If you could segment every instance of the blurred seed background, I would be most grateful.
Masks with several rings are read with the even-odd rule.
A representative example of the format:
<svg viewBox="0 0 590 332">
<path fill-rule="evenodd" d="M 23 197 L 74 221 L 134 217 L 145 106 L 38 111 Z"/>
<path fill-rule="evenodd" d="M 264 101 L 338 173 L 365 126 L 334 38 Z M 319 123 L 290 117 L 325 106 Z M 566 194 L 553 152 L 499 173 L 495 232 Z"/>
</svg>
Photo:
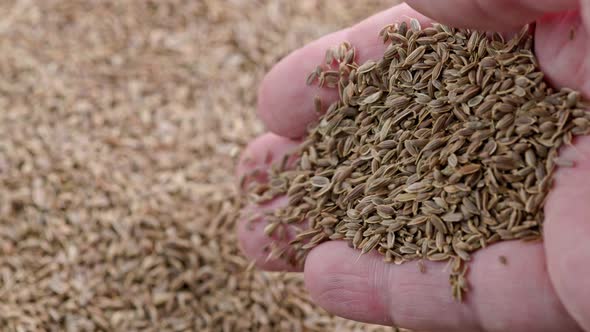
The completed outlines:
<svg viewBox="0 0 590 332">
<path fill-rule="evenodd" d="M 241 199 L 235 190 L 233 167 L 240 150 L 263 129 L 255 117 L 256 87 L 266 71 L 289 52 L 322 35 L 353 23 L 393 3 L 385 0 L 300 1 L 276 0 L 0 0 L 0 331 L 187 331 L 369 331 L 386 330 L 331 317 L 307 300 L 300 276 L 244 271 L 248 263 L 239 253 L 233 229 Z"/>
</svg>

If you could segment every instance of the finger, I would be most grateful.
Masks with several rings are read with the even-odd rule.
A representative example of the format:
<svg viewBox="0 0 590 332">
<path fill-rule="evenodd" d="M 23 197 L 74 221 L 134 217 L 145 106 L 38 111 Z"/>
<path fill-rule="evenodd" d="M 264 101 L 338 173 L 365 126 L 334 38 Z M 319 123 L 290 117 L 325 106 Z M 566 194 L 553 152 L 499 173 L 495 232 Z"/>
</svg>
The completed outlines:
<svg viewBox="0 0 590 332">
<path fill-rule="evenodd" d="M 546 204 L 545 239 L 549 273 L 557 293 L 563 300 L 565 307 L 584 329 L 590 330 L 590 276 L 590 213 L 590 137 L 582 137 L 578 141 L 575 148 L 568 148 L 561 152 L 561 158 L 574 160 L 576 165 L 572 168 L 562 168 L 557 171 L 555 177 L 555 184 Z"/>
<path fill-rule="evenodd" d="M 383 262 L 379 254 L 362 256 L 355 262 L 359 252 L 340 242 L 328 242 L 313 250 L 308 257 L 305 266 L 305 283 L 315 301 L 330 312 L 350 319 L 386 325 L 394 325 L 411 329 L 431 331 L 575 331 L 580 330 L 567 314 L 554 293 L 545 270 L 543 245 L 513 241 L 491 246 L 474 254 L 468 277 L 472 286 L 463 304 L 452 299 L 448 278 L 448 271 L 444 271 L 446 264 L 426 262 L 426 273 L 421 273 L 416 262 L 395 265 Z M 508 258 L 505 266 L 500 261 L 499 256 Z"/>
<path fill-rule="evenodd" d="M 556 87 L 569 87 L 579 90 L 587 96 L 590 96 L 590 81 L 588 80 L 590 65 L 588 58 L 588 53 L 590 45 L 588 30 L 589 26 L 585 27 L 579 11 L 571 11 L 558 14 L 545 16 L 536 23 L 536 33 L 535 52 L 542 70 L 548 80 Z"/>
<path fill-rule="evenodd" d="M 263 204 L 246 206 L 242 212 L 242 216 L 237 225 L 238 240 L 243 253 L 250 259 L 254 261 L 257 267 L 267 270 L 276 271 L 293 271 L 297 269 L 283 259 L 268 259 L 272 247 L 286 248 L 288 241 L 293 235 L 293 230 L 285 228 L 285 237 L 280 237 L 277 232 L 273 237 L 268 237 L 264 230 L 267 225 L 266 220 L 262 217 L 250 218 L 259 215 L 267 211 L 272 211 L 286 205 L 286 199 L 282 197 Z M 269 133 L 261 136 L 250 143 L 243 153 L 238 164 L 237 171 L 238 176 L 248 179 L 242 183 L 246 188 L 251 181 L 266 182 L 266 173 L 273 163 L 278 162 L 288 153 L 298 146 L 299 142 Z"/>
<path fill-rule="evenodd" d="M 381 57 L 386 47 L 378 37 L 379 32 L 385 25 L 412 18 L 416 18 L 426 25 L 429 20 L 414 11 L 404 4 L 396 6 L 378 14 L 352 27 L 326 36 L 294 52 L 279 63 L 269 72 L 263 81 L 259 91 L 258 108 L 259 114 L 269 130 L 279 135 L 294 138 L 304 136 L 308 124 L 312 123 L 318 117 L 314 105 L 314 97 L 319 96 L 326 105 L 337 99 L 337 90 L 321 88 L 305 85 L 306 76 L 324 61 L 325 53 L 328 48 L 336 46 L 345 41 L 350 42 L 357 51 L 357 60 L 361 63 L 369 59 Z"/>
<path fill-rule="evenodd" d="M 262 173 L 267 170 L 274 162 L 278 162 L 285 154 L 290 153 L 293 149 L 297 147 L 300 141 L 290 139 L 270 133 L 266 133 L 251 141 L 241 155 L 236 170 L 237 175 L 239 178 L 244 176 L 253 175 L 259 179 L 264 180 L 264 177 L 259 176 L 255 171 L 258 170 Z"/>
<path fill-rule="evenodd" d="M 532 22 L 545 14 L 573 9 L 576 9 L 578 5 L 578 0 L 457 0 L 442 1 L 438 0 L 408 0 L 407 3 L 413 8 L 437 21 L 457 27 L 499 31 L 510 31 L 521 26 Z"/>
<path fill-rule="evenodd" d="M 265 232 L 265 228 L 268 224 L 263 216 L 252 220 L 245 218 L 238 221 L 237 228 L 239 247 L 245 256 L 254 262 L 255 266 L 261 269 L 269 271 L 287 271 L 291 272 L 300 271 L 301 268 L 290 263 L 286 256 L 268 258 L 273 250 L 286 250 L 288 247 L 288 243 L 295 235 L 293 228 L 285 228 L 286 236 L 280 236 L 275 232 L 270 238 Z M 286 205 L 286 197 L 282 197 L 254 208 L 250 207 L 245 209 L 246 215 L 250 212 L 255 212 L 272 211 Z"/>
</svg>

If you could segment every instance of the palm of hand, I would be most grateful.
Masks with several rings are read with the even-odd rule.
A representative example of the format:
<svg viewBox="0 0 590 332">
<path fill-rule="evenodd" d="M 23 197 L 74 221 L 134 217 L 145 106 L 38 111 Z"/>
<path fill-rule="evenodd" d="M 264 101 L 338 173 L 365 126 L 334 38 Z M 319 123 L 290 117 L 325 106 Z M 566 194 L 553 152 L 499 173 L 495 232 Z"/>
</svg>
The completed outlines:
<svg viewBox="0 0 590 332">
<path fill-rule="evenodd" d="M 332 242 L 321 245 L 311 253 L 305 267 L 306 285 L 315 301 L 333 313 L 353 319 L 384 324 L 394 323 L 418 329 L 447 330 L 458 328 L 469 330 L 578 330 L 577 324 L 590 330 L 590 264 L 590 224 L 584 219 L 590 210 L 585 204 L 590 195 L 590 177 L 584 176 L 590 167 L 590 136 L 577 140 L 575 149 L 568 148 L 561 153 L 577 162 L 575 168 L 557 170 L 555 186 L 546 204 L 545 243 L 503 242 L 476 253 L 471 267 L 470 280 L 474 286 L 465 305 L 452 302 L 446 274 L 441 272 L 443 264 L 427 263 L 429 273 L 421 274 L 413 263 L 389 267 L 378 257 L 369 255 L 354 263 L 349 259 L 358 255 L 342 243 Z M 260 107 L 261 116 L 271 130 L 280 135 L 268 134 L 251 143 L 238 170 L 243 173 L 255 167 L 268 165 L 268 155 L 278 158 L 297 143 L 294 139 L 302 135 L 305 127 L 315 116 L 309 103 L 317 92 L 303 87 L 284 92 L 284 86 L 293 76 L 312 69 L 325 49 L 343 39 L 358 39 L 359 49 L 371 49 L 361 57 L 370 57 L 382 51 L 377 41 L 358 38 L 392 20 L 418 15 L 423 22 L 429 21 L 404 6 L 398 6 L 363 23 L 351 30 L 329 36 L 301 50 L 288 58 L 269 74 L 261 88 Z M 536 22 L 535 50 L 542 69 L 554 85 L 572 87 L 590 96 L 590 73 L 587 66 L 588 36 L 586 26 L 577 11 L 563 14 L 546 16 Z M 264 237 L 261 222 L 252 231 L 241 222 L 239 232 L 244 251 L 266 269 L 293 270 L 281 261 L 266 261 L 262 248 L 269 240 Z M 265 206 L 255 208 L 271 209 L 284 202 L 280 199 Z M 334 91 L 319 91 L 324 98 L 334 98 Z M 497 259 L 501 256 L 508 256 L 508 265 L 503 267 Z M 292 109 L 279 109 L 286 101 L 294 103 Z"/>
</svg>

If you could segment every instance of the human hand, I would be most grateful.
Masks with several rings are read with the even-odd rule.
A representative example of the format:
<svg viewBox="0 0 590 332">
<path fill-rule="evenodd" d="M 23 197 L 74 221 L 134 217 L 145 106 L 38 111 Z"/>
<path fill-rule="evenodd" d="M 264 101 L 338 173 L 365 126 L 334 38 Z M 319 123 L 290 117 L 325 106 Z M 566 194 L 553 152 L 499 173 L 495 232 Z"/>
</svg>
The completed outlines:
<svg viewBox="0 0 590 332">
<path fill-rule="evenodd" d="M 327 242 L 313 249 L 306 260 L 304 271 L 306 286 L 315 301 L 330 312 L 353 320 L 432 331 L 519 331 L 590 330 L 590 222 L 585 220 L 590 211 L 590 205 L 585 204 L 590 197 L 590 177 L 584 176 L 590 166 L 590 161 L 583 157 L 590 154 L 590 136 L 576 140 L 576 149 L 563 149 L 562 154 L 577 160 L 576 167 L 560 169 L 555 173 L 555 184 L 545 206 L 544 243 L 502 242 L 474 253 L 470 268 L 469 279 L 473 287 L 462 304 L 452 300 L 447 273 L 442 272 L 445 263 L 425 262 L 427 273 L 421 274 L 415 262 L 396 265 L 384 263 L 378 254 L 361 256 L 357 262 L 358 252 L 341 242 Z M 525 0 L 509 1 L 487 0 L 415 0 L 407 2 L 420 12 L 438 21 L 455 26 L 500 31 L 511 31 L 535 20 L 535 51 L 542 69 L 551 83 L 558 87 L 571 87 L 590 97 L 590 78 L 588 54 L 590 21 L 590 1 L 562 0 Z M 346 40 L 356 47 L 359 63 L 383 54 L 384 48 L 377 36 L 380 29 L 390 23 L 416 17 L 424 26 L 431 21 L 406 5 L 399 5 L 376 15 L 351 28 L 329 35 L 293 53 L 278 64 L 265 78 L 259 93 L 259 113 L 271 133 L 261 136 L 249 145 L 238 168 L 239 173 L 244 174 L 256 167 L 266 167 L 296 145 L 305 132 L 307 124 L 315 120 L 313 100 L 317 94 L 326 102 L 337 99 L 336 90 L 312 88 L 300 82 L 323 60 L 325 50 Z M 243 250 L 259 267 L 269 270 L 296 270 L 281 260 L 266 261 L 267 253 L 262 249 L 271 241 L 263 234 L 264 222 L 256 222 L 251 230 L 243 220 L 239 225 L 238 233 Z M 255 209 L 272 209 L 286 202 L 280 198 Z M 499 256 L 509 257 L 507 266 L 499 264 Z"/>
</svg>

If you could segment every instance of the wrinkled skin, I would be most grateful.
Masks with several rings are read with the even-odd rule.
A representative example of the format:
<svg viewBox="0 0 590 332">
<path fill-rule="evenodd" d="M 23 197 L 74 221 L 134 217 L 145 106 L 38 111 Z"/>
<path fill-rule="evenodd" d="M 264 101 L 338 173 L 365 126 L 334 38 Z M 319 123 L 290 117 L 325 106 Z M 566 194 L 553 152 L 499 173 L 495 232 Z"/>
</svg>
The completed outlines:
<svg viewBox="0 0 590 332">
<path fill-rule="evenodd" d="M 546 217 L 543 242 L 529 243 L 514 241 L 498 243 L 474 254 L 468 279 L 473 286 L 463 304 L 452 301 L 445 263 L 426 262 L 427 273 L 422 274 L 415 262 L 400 265 L 386 264 L 378 254 L 368 254 L 356 259 L 359 253 L 340 242 L 327 242 L 314 249 L 309 255 L 303 270 L 306 286 L 315 302 L 330 312 L 353 320 L 431 331 L 590 331 L 590 220 L 590 137 L 577 138 L 575 146 L 562 149 L 563 156 L 577 161 L 574 168 L 557 170 L 555 185 L 545 206 Z M 433 20 L 459 27 L 509 32 L 517 30 L 526 23 L 535 22 L 535 51 L 543 71 L 554 86 L 575 88 L 590 97 L 590 76 L 588 64 L 588 32 L 590 28 L 590 0 L 415 0 L 377 14 L 352 27 L 326 36 L 296 51 L 275 66 L 263 81 L 259 93 L 259 114 L 269 131 L 249 144 L 238 167 L 238 173 L 243 174 L 256 167 L 268 167 L 270 157 L 276 160 L 294 146 L 305 133 L 306 126 L 318 116 L 314 113 L 313 98 L 317 95 L 330 102 L 337 98 L 336 91 L 305 86 L 305 76 L 321 63 L 326 49 L 348 39 L 357 49 L 359 62 L 382 55 L 384 47 L 376 36 L 381 28 L 387 24 L 417 17 L 424 26 Z M 265 223 L 261 221 L 248 228 L 243 220 L 238 228 L 241 247 L 247 256 L 256 260 L 259 267 L 269 270 L 297 271 L 282 261 L 266 261 L 263 247 L 270 242 L 262 232 Z M 247 208 L 266 210 L 281 206 L 285 200 L 280 198 L 268 204 Z M 502 266 L 498 256 L 507 256 L 508 264 Z"/>
</svg>

